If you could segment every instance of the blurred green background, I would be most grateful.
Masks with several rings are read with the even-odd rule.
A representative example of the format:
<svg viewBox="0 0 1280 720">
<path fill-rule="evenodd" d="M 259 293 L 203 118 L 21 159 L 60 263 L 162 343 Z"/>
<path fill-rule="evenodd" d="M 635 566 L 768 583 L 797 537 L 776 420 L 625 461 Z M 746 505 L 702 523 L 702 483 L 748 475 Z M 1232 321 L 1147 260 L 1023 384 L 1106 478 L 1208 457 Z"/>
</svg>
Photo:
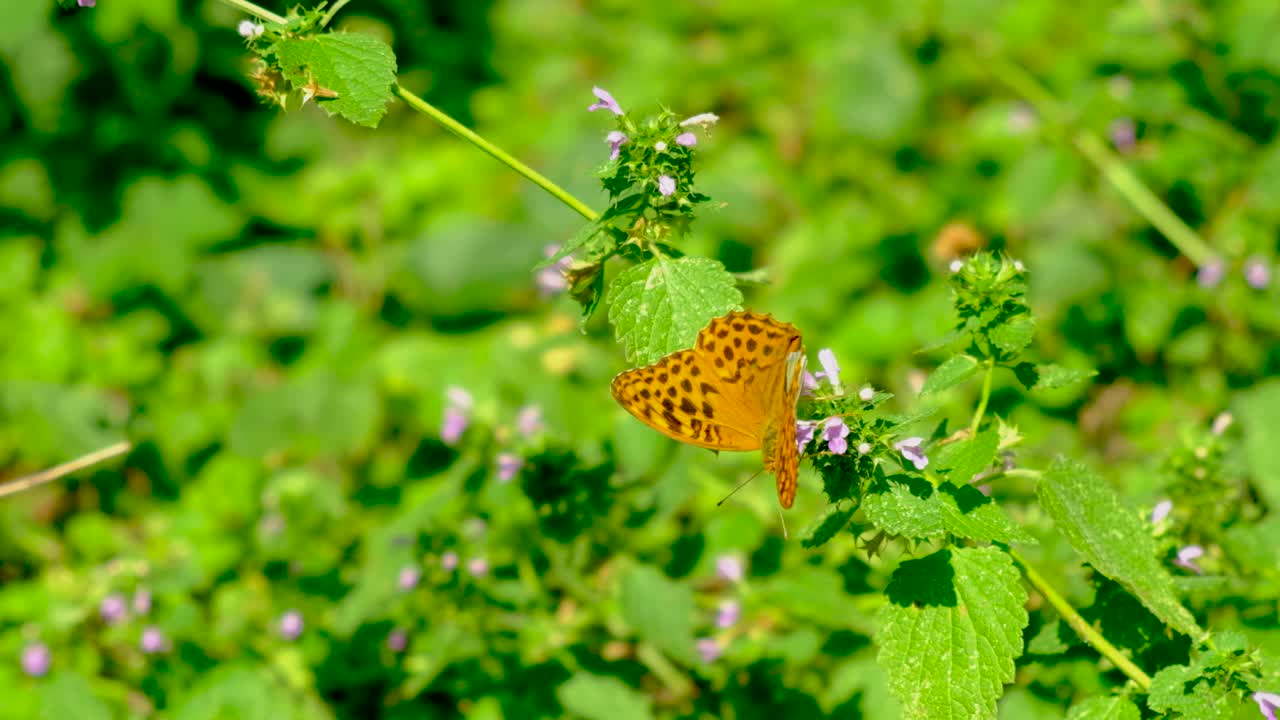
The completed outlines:
<svg viewBox="0 0 1280 720">
<path fill-rule="evenodd" d="M 754 482 L 720 509 L 714 502 L 759 468 L 759 457 L 678 447 L 616 408 L 606 388 L 625 364 L 601 313 L 580 334 L 571 301 L 539 292 L 533 265 L 583 222 L 555 199 L 399 103 L 375 131 L 330 119 L 313 105 L 284 115 L 256 101 L 236 10 L 217 1 L 101 0 L 94 9 L 59 10 L 51 0 L 0 3 L 0 469 L 11 478 L 127 438 L 137 446 L 125 459 L 0 504 L 0 717 L 352 718 L 363 717 L 897 717 L 874 661 L 874 612 L 902 547 L 871 558 L 849 536 L 816 552 L 797 542 L 824 502 L 807 474 L 784 542 L 769 481 Z M 699 189 L 715 200 L 682 247 L 741 272 L 766 268 L 768 284 L 746 286 L 747 305 L 798 325 L 810 350 L 833 347 L 850 386 L 864 381 L 898 394 L 895 410 L 914 410 L 922 377 L 946 355 L 918 352 L 952 327 L 945 278 L 949 241 L 968 236 L 1026 262 L 1044 360 L 1100 371 L 1096 382 L 1031 398 L 1002 377 L 991 406 L 1030 439 L 1017 462 L 1036 468 L 1059 452 L 1098 463 L 1137 507 L 1160 497 L 1166 448 L 1225 409 L 1235 410 L 1246 456 L 1271 466 L 1278 395 L 1280 301 L 1255 268 L 1274 268 L 1279 195 L 1280 10 L 1268 2 L 953 1 L 827 5 L 788 0 L 681 3 L 355 0 L 340 13 L 337 28 L 379 36 L 395 49 L 402 83 L 600 209 L 609 118 L 586 112 L 592 85 L 605 86 L 630 113 L 715 111 L 722 120 L 700 143 Z M 1219 255 L 1221 279 L 1200 275 L 1069 142 L 1078 130 L 1099 137 Z M 1001 707 L 1008 718 L 1061 717 L 1073 699 L 1119 684 L 1083 652 L 1049 663 L 1027 656 Z M 1026 488 L 997 488 L 1016 515 L 1043 535 L 1039 556 L 1083 604 L 1091 591 L 1072 552 L 1054 539 Z M 1192 605 L 1224 623 L 1261 607 L 1250 639 L 1279 647 L 1274 598 Z M 451 386 L 469 393 L 468 430 L 456 444 L 441 439 Z M 501 454 L 560 458 L 543 476 L 501 481 Z M 945 416 L 963 420 L 974 402 L 972 387 L 939 398 Z M 1020 95 L 1025 72 L 1061 105 Z M 516 418 L 534 406 L 542 428 L 523 433 Z M 1280 477 L 1272 477 L 1259 502 L 1280 502 Z M 742 617 L 717 628 L 726 602 Z M 45 673 L 28 653 L 48 648 Z"/>
</svg>

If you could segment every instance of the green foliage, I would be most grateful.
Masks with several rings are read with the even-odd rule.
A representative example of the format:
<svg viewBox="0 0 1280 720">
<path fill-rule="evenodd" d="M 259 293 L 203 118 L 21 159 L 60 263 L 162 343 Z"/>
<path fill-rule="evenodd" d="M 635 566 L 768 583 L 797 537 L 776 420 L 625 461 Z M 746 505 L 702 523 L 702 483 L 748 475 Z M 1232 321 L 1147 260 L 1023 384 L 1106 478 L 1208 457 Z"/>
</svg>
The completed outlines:
<svg viewBox="0 0 1280 720">
<path fill-rule="evenodd" d="M 1141 720 L 1141 709 L 1127 698 L 1118 696 L 1104 698 L 1091 698 L 1073 706 L 1067 716 L 1067 720 Z"/>
<path fill-rule="evenodd" d="M 1003 685 L 1013 679 L 1014 661 L 1022 652 L 1021 631 L 1027 621 L 1026 594 L 1013 563 L 1005 553 L 995 548 L 957 548 L 903 563 L 895 573 L 886 590 L 889 603 L 880 614 L 883 625 L 876 642 L 881 646 L 879 661 L 888 674 L 890 688 L 903 705 L 905 718 L 994 718 Z"/>
<path fill-rule="evenodd" d="M 698 333 L 710 319 L 741 307 L 742 296 L 721 263 L 704 258 L 658 256 L 628 269 L 619 275 L 610 286 L 605 300 L 610 305 L 609 316 L 617 335 L 629 358 L 639 365 L 649 364 L 673 351 L 690 347 Z"/>
<path fill-rule="evenodd" d="M 892 476 L 872 487 L 864 502 L 868 519 L 881 529 L 892 534 L 912 538 L 927 538 L 945 533 L 958 537 L 987 542 L 1036 542 L 1023 529 L 1011 521 L 991 499 L 972 486 L 943 485 L 935 489 L 926 481 L 908 476 Z"/>
</svg>

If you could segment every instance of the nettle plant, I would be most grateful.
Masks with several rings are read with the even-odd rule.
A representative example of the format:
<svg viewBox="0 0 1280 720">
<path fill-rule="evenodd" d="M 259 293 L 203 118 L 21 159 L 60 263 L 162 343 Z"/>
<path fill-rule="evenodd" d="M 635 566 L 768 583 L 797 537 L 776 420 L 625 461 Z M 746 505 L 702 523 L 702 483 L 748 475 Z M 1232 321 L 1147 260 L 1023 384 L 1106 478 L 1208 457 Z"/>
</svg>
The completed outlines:
<svg viewBox="0 0 1280 720">
<path fill-rule="evenodd" d="M 1100 656 L 1099 672 L 1124 675 L 1114 693 L 1075 703 L 1070 718 L 1229 717 L 1251 699 L 1267 718 L 1276 718 L 1280 688 L 1240 633 L 1206 631 L 1180 600 L 1180 591 L 1207 569 L 1257 572 L 1214 548 L 1232 547 L 1223 522 L 1257 518 L 1247 502 L 1222 506 L 1231 519 L 1195 512 L 1209 493 L 1244 495 L 1244 480 L 1231 472 L 1228 418 L 1187 434 L 1162 466 L 1169 498 L 1147 513 L 1128 506 L 1096 471 L 1064 457 L 1039 470 L 1014 464 L 1014 451 L 1029 442 L 1011 425 L 986 413 L 995 375 L 1009 372 L 1030 392 L 1084 382 L 1093 374 L 1029 360 L 1036 324 L 1025 297 L 1029 273 L 1017 260 L 985 252 L 952 263 L 950 279 L 957 322 L 953 332 L 932 349 L 954 351 L 922 385 L 921 400 L 968 382 L 981 383 L 976 408 L 957 429 L 931 411 L 902 415 L 889 411 L 890 394 L 841 379 L 837 358 L 825 349 L 804 382 L 796 413 L 797 448 L 817 472 L 829 504 L 799 541 L 810 551 L 841 542 L 874 556 L 892 543 L 907 555 L 888 582 L 875 639 L 890 688 L 910 718 L 991 718 L 1021 655 L 1056 656 L 1086 644 Z M 354 123 L 375 126 L 394 95 L 540 185 L 590 221 L 536 269 L 543 289 L 565 289 L 582 307 L 584 324 L 603 302 L 618 341 L 630 362 L 641 366 L 688 347 L 709 321 L 744 307 L 738 279 L 714 259 L 685 255 L 680 249 L 698 209 L 709 199 L 694 188 L 697 145 L 718 118 L 705 112 L 684 117 L 666 109 L 643 120 L 627 112 L 605 89 L 594 88 L 596 101 L 586 109 L 613 117 L 615 128 L 603 132 L 609 155 L 601 175 L 611 203 L 600 214 L 395 83 L 395 59 L 389 47 L 371 37 L 323 31 L 342 3 L 280 17 L 239 0 L 226 0 L 264 20 L 239 28 L 258 61 L 251 77 L 262 97 L 285 108 L 310 101 Z M 608 512 L 613 461 L 588 461 L 548 438 L 521 456 L 504 452 L 493 470 L 503 482 L 518 475 L 548 542 L 566 543 Z M 1017 549 L 1037 540 L 984 490 L 1001 483 L 1033 484 L 1039 506 L 1092 570 L 1095 604 L 1079 611 Z M 1028 613 L 1030 586 L 1049 607 Z M 456 442 L 460 420 L 454 416 L 443 432 Z M 691 656 L 687 648 L 669 652 L 678 661 Z M 667 649 L 671 639 L 654 636 L 653 644 Z M 612 259 L 625 267 L 606 273 Z"/>
</svg>

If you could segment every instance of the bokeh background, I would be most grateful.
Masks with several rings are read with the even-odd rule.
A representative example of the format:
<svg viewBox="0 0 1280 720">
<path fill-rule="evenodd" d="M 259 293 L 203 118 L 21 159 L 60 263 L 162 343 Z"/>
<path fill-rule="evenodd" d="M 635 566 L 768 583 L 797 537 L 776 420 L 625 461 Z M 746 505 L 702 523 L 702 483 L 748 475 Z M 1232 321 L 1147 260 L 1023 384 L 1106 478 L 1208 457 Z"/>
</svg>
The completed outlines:
<svg viewBox="0 0 1280 720">
<path fill-rule="evenodd" d="M 15 477 L 127 438 L 136 446 L 124 459 L 0 504 L 0 718 L 724 717 L 897 717 L 874 659 L 875 612 L 902 545 L 871 557 L 852 534 L 815 552 L 798 541 L 824 504 L 816 481 L 806 473 L 785 542 L 768 478 L 715 505 L 760 459 L 682 447 L 641 426 L 613 404 L 607 382 L 627 366 L 601 313 L 580 330 L 572 301 L 540 291 L 535 264 L 583 221 L 544 192 L 399 103 L 376 130 L 347 125 L 313 106 L 283 114 L 255 99 L 236 9 L 215 1 L 99 0 L 97 7 L 63 11 L 50 0 L 0 2 L 0 476 Z M 1270 3 L 982 1 L 817 4 L 792 0 L 687 3 L 355 0 L 339 14 L 339 29 L 376 35 L 395 48 L 402 83 L 600 209 L 609 117 L 586 112 L 593 84 L 608 88 L 628 112 L 718 113 L 722 120 L 700 143 L 699 190 L 714 197 L 682 248 L 719 259 L 733 272 L 767 271 L 767 283 L 745 285 L 748 306 L 797 324 L 811 349 L 834 348 L 846 381 L 896 392 L 895 410 L 918 410 L 915 392 L 943 352 L 920 352 L 952 328 L 945 267 L 957 240 L 1004 250 L 1027 264 L 1043 360 L 1098 371 L 1095 382 L 1032 397 L 1002 377 L 991 406 L 1029 438 L 1016 462 L 1036 468 L 1058 453 L 1097 463 L 1137 508 L 1151 506 L 1168 480 L 1167 449 L 1226 409 L 1237 419 L 1235 460 L 1255 469 L 1259 508 L 1280 501 L 1277 441 L 1280 304 L 1273 280 L 1280 195 L 1277 100 L 1280 96 L 1280 12 Z M 1008 718 L 1061 717 L 1072 700 L 1120 684 L 1085 651 L 1024 659 L 1000 710 Z M 1213 249 L 1209 273 L 1185 259 L 1072 144 L 1080 131 L 1097 137 Z M 1034 506 L 1032 487 L 995 490 L 1043 539 L 1035 555 L 1083 605 L 1093 587 Z M 1195 609 L 1276 647 L 1274 581 Z M 560 462 L 543 476 L 503 481 L 503 462 L 549 453 Z M 963 387 L 933 401 L 952 420 L 966 418 L 976 395 Z"/>
</svg>

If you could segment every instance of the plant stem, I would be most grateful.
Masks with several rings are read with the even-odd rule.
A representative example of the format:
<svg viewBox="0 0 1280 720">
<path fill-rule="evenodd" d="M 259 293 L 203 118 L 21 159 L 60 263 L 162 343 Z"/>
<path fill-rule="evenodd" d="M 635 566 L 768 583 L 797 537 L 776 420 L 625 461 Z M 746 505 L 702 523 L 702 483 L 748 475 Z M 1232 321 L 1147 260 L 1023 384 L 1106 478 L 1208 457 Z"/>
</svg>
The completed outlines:
<svg viewBox="0 0 1280 720">
<path fill-rule="evenodd" d="M 1117 648 L 1109 642 L 1082 617 L 1030 564 L 1022 555 L 1010 547 L 1009 554 L 1021 565 L 1027 579 L 1059 613 L 1072 629 L 1086 642 L 1112 663 L 1139 686 L 1142 691 L 1149 691 L 1152 679 Z"/>
<path fill-rule="evenodd" d="M 517 172 L 540 187 L 588 220 L 594 220 L 598 214 L 576 198 L 547 178 L 480 136 L 421 98 L 397 84 L 393 89 L 394 93 L 412 107 L 434 119 L 458 137 L 471 143 L 480 149 Z"/>
<path fill-rule="evenodd" d="M 991 392 L 992 386 L 992 380 L 995 368 L 993 359 L 987 359 L 980 400 L 969 428 L 971 437 L 976 436 L 981 421 L 985 413 Z"/>
<path fill-rule="evenodd" d="M 225 3 L 257 17 L 275 23 L 285 23 L 287 19 L 246 0 L 221 0 Z"/>
<path fill-rule="evenodd" d="M 127 442 L 120 442 L 45 470 L 28 475 L 4 484 L 0 486 L 0 497 L 16 494 L 63 477 L 72 473 L 125 453 L 131 449 L 131 444 Z"/>
<path fill-rule="evenodd" d="M 349 0 L 337 0 L 325 13 L 322 17 L 320 23 L 320 27 L 326 27 L 332 20 L 338 11 L 345 5 L 351 1 Z"/>
<path fill-rule="evenodd" d="M 1070 130 L 1072 122 L 1063 106 L 1027 71 L 994 52 L 980 53 L 980 64 L 1030 103 L 1044 119 L 1066 131 L 1070 142 L 1130 204 L 1133 208 L 1166 237 L 1169 241 L 1198 266 L 1206 264 L 1215 257 L 1211 247 L 1163 203 L 1097 135 L 1086 129 Z"/>
</svg>

